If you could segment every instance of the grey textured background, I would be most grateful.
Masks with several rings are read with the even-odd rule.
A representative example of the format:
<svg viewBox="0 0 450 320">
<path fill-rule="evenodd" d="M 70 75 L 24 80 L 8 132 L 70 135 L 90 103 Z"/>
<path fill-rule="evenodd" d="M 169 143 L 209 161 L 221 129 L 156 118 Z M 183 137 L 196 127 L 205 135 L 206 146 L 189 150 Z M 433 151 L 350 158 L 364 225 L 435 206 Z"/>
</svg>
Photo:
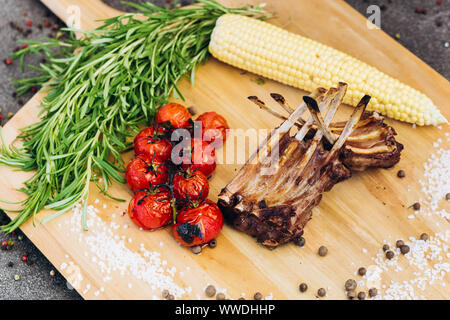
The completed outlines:
<svg viewBox="0 0 450 320">
<path fill-rule="evenodd" d="M 450 50 L 448 43 L 450 39 L 450 0 L 443 0 L 441 5 L 437 5 L 435 0 L 345 0 L 365 16 L 368 5 L 377 4 L 382 8 L 381 28 L 393 37 L 399 33 L 398 41 L 448 79 L 450 79 Z M 14 235 L 8 235 L 0 234 L 0 241 L 11 240 L 15 242 L 10 251 L 0 250 L 0 300 L 7 299 L 82 299 L 75 291 L 68 288 L 63 277 L 57 271 L 55 276 L 50 276 L 50 271 L 55 269 L 52 265 L 28 239 L 18 240 L 19 232 Z M 53 24 L 63 25 L 37 0 L 0 0 L 0 60 L 3 61 L 18 45 L 17 41 L 25 37 L 19 32 L 11 28 L 9 24 L 11 20 L 25 29 L 31 29 L 32 33 L 27 36 L 28 39 L 36 39 L 43 36 L 48 36 L 57 33 L 51 29 L 43 27 L 44 22 L 47 18 Z M 32 92 L 18 99 L 13 97 L 14 87 L 11 79 L 22 77 L 17 63 L 8 66 L 0 62 L 0 105 L 3 117 L 3 124 L 7 122 L 9 112 L 15 113 L 31 96 Z M 120 4 L 120 0 L 105 0 L 109 5 L 127 11 L 127 6 Z M 0 225 L 10 221 L 4 213 L 0 211 Z M 165 5 L 173 1 L 155 0 L 153 2 L 159 5 Z M 28 264 L 20 260 L 25 253 L 32 263 Z M 419 14 L 414 11 L 418 8 L 426 9 L 426 14 Z M 34 58 L 26 61 L 35 65 L 40 59 Z M 26 22 L 29 18 L 33 24 L 31 28 L 26 27 Z M 14 281 L 14 275 L 20 275 L 20 280 Z M 191 0 L 185 0 L 178 3 L 189 4 Z M 319 1 L 339 1 L 337 0 L 315 0 Z M 12 262 L 13 266 L 8 266 L 8 262 Z M 135 3 L 143 0 L 134 0 Z"/>
</svg>

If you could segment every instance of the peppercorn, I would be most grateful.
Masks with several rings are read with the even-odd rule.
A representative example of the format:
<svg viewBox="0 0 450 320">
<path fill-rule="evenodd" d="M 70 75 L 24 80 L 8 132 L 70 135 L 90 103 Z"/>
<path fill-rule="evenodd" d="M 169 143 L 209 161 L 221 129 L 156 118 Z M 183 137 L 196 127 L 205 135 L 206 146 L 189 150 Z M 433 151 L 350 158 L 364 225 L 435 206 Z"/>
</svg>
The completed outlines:
<svg viewBox="0 0 450 320">
<path fill-rule="evenodd" d="M 12 261 L 9 261 L 7 265 L 7 266 L 11 268 L 12 266 L 13 268 L 14 264 Z"/>
<path fill-rule="evenodd" d="M 378 294 L 377 289 L 378 288 L 372 287 L 374 288 L 370 288 L 369 291 L 369 297 L 374 297 Z"/>
<path fill-rule="evenodd" d="M 168 300 L 175 300 L 175 299 L 174 295 L 170 294 L 168 297 Z"/>
<path fill-rule="evenodd" d="M 19 235 L 18 238 L 19 241 L 22 241 L 23 240 L 23 236 L 21 235 Z"/>
<path fill-rule="evenodd" d="M 210 241 L 208 245 L 209 245 L 210 248 L 215 248 L 217 245 L 217 241 L 218 240 L 214 239 Z"/>
<path fill-rule="evenodd" d="M 205 290 L 205 293 L 207 297 L 212 297 L 216 294 L 216 290 L 214 286 L 212 285 L 208 285 Z"/>
<path fill-rule="evenodd" d="M 299 247 L 303 247 L 305 244 L 306 240 L 302 237 L 301 236 L 294 239 L 294 244 L 298 246 Z"/>
<path fill-rule="evenodd" d="M 348 291 L 355 290 L 357 286 L 357 284 L 355 280 L 353 279 L 348 279 L 345 283 L 345 289 Z"/>
<path fill-rule="evenodd" d="M 413 209 L 417 211 L 418 210 L 420 210 L 420 203 L 417 202 L 413 204 Z"/>
<path fill-rule="evenodd" d="M 15 275 L 14 276 L 14 280 L 16 281 L 20 280 L 20 276 L 17 274 Z"/>
<path fill-rule="evenodd" d="M 27 20 L 26 23 L 26 24 L 29 28 L 30 26 L 31 28 L 32 22 L 31 20 Z"/>
<path fill-rule="evenodd" d="M 51 27 L 51 24 L 47 19 L 44 23 L 44 27 L 48 28 Z"/>
<path fill-rule="evenodd" d="M 410 251 L 410 247 L 408 245 L 404 245 L 400 247 L 400 249 L 401 253 L 405 255 L 406 254 Z"/>
<path fill-rule="evenodd" d="M 301 293 L 302 292 L 303 294 L 303 292 L 307 291 L 308 287 L 306 283 L 302 283 L 299 285 L 299 289 Z"/>
<path fill-rule="evenodd" d="M 218 293 L 216 296 L 216 300 L 225 300 L 225 294 L 223 293 Z"/>
<path fill-rule="evenodd" d="M 201 246 L 197 245 L 192 247 L 191 248 L 192 253 L 196 254 L 200 254 L 202 250 Z"/>
<path fill-rule="evenodd" d="M 437 5 L 441 5 L 442 4 L 442 0 L 437 0 L 436 3 Z"/>
<path fill-rule="evenodd" d="M 356 294 L 354 290 L 349 290 L 347 293 L 347 297 L 352 300 L 353 299 L 356 297 Z"/>
<path fill-rule="evenodd" d="M 6 65 L 10 65 L 14 62 L 9 58 L 5 58 L 4 61 L 4 62 Z"/>
<path fill-rule="evenodd" d="M 394 257 L 394 252 L 390 250 L 389 249 L 386 253 L 386 258 L 390 260 Z"/>
<path fill-rule="evenodd" d="M 428 234 L 427 233 L 423 233 L 420 235 L 420 239 L 424 241 L 427 241 L 428 239 Z"/>
<path fill-rule="evenodd" d="M 21 260 L 24 262 L 26 262 L 28 260 L 27 256 L 23 255 L 25 256 L 22 256 Z"/>
<path fill-rule="evenodd" d="M 53 270 L 50 271 L 50 276 L 53 276 L 51 277 L 55 276 L 55 271 Z"/>
<path fill-rule="evenodd" d="M 358 274 L 361 276 L 364 276 L 365 275 L 367 271 L 366 268 L 362 267 L 361 266 L 358 270 Z"/>
<path fill-rule="evenodd" d="M 237 299 L 239 300 L 245 300 L 245 298 L 244 297 L 240 297 L 240 298 Z"/>
<path fill-rule="evenodd" d="M 262 300 L 262 294 L 260 292 L 256 292 L 254 295 L 254 300 Z"/>
<path fill-rule="evenodd" d="M 32 87 L 31 90 L 34 94 L 35 93 L 37 92 L 37 88 L 36 87 Z"/>
<path fill-rule="evenodd" d="M 324 288 L 319 288 L 321 289 L 318 289 L 317 293 L 319 297 L 324 297 L 326 294 L 326 292 Z"/>
<path fill-rule="evenodd" d="M 358 295 L 358 299 L 360 300 L 364 300 L 366 297 L 366 293 L 364 292 L 359 292 Z"/>
<path fill-rule="evenodd" d="M 404 241 L 402 240 L 397 240 L 396 243 L 396 247 L 399 248 L 404 245 Z"/>
<path fill-rule="evenodd" d="M 397 172 L 397 176 L 400 178 L 404 178 L 405 176 L 406 175 L 404 170 L 400 170 Z"/>
<path fill-rule="evenodd" d="M 168 299 L 169 295 L 170 295 L 169 291 L 165 289 L 165 290 L 162 291 L 162 296 L 164 299 Z"/>
<path fill-rule="evenodd" d="M 328 250 L 325 246 L 321 246 L 318 251 L 319 256 L 323 256 L 322 257 L 326 255 L 327 255 L 328 251 Z"/>
<path fill-rule="evenodd" d="M 446 196 L 446 200 L 449 201 L 450 201 L 450 193 L 447 193 Z"/>
<path fill-rule="evenodd" d="M 384 244 L 382 248 L 383 250 L 384 251 L 390 250 L 389 249 L 389 245 L 385 244 Z"/>
</svg>

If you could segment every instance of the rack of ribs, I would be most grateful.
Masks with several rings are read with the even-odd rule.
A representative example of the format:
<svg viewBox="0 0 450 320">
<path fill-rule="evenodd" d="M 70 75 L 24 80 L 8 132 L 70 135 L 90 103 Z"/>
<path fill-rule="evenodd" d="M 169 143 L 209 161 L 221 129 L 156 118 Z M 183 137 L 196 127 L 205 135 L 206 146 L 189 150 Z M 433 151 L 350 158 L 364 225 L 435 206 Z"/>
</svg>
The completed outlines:
<svg viewBox="0 0 450 320">
<path fill-rule="evenodd" d="M 400 153 L 404 146 L 395 140 L 396 131 L 384 123 L 384 118 L 375 112 L 366 112 L 365 109 L 370 100 L 369 96 L 364 96 L 347 121 L 330 123 L 341 104 L 347 89 L 347 84 L 339 83 L 338 87 L 329 89 L 318 88 L 309 96 L 304 96 L 302 104 L 294 110 L 280 94 L 271 94 L 272 98 L 291 114 L 286 118 L 266 106 L 264 102 L 253 96 L 248 98 L 261 108 L 285 120 L 281 125 L 273 129 L 236 175 L 219 194 L 218 204 L 224 215 L 226 221 L 238 229 L 254 237 L 264 246 L 271 249 L 291 241 L 297 242 L 303 234 L 303 229 L 312 216 L 312 209 L 319 204 L 323 193 L 330 190 L 336 183 L 351 177 L 351 171 L 363 171 L 370 167 L 388 168 L 394 166 L 400 159 Z M 290 134 L 294 126 L 298 129 L 295 135 Z M 310 115 L 306 121 L 300 117 L 304 114 Z"/>
</svg>

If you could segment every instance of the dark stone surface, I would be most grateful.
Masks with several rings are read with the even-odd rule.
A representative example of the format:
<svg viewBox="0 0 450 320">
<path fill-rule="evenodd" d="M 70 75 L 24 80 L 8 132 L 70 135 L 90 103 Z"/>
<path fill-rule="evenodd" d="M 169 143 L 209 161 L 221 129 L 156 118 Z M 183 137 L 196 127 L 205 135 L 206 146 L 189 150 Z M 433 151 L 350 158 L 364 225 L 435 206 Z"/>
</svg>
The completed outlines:
<svg viewBox="0 0 450 320">
<path fill-rule="evenodd" d="M 411 0 L 407 1 L 401 0 L 345 0 L 367 17 L 366 8 L 373 3 L 382 7 L 381 26 L 392 37 L 399 33 L 398 41 L 450 80 L 450 49 L 447 44 L 450 40 L 450 1 L 444 0 L 440 6 L 434 1 Z M 15 243 L 10 251 L 0 251 L 0 299 L 82 299 L 75 291 L 68 288 L 65 279 L 57 272 L 55 276 L 50 276 L 50 271 L 55 269 L 51 264 L 26 237 L 19 241 L 19 232 L 14 235 L 8 235 L 0 234 L 0 241 L 12 239 Z M 2 61 L 18 45 L 17 40 L 24 38 L 18 31 L 11 29 L 8 22 L 13 21 L 27 30 L 26 20 L 32 20 L 32 32 L 27 38 L 34 39 L 56 33 L 50 29 L 46 28 L 39 29 L 38 25 L 43 23 L 47 19 L 53 23 L 62 24 L 38 0 L 0 0 L 0 40 L 2 44 L 0 48 L 0 57 Z M 14 88 L 11 78 L 21 78 L 20 70 L 18 63 L 8 66 L 1 62 L 0 67 L 0 107 L 2 108 L 3 124 L 8 120 L 8 113 L 17 111 L 33 94 L 29 93 L 19 99 L 13 97 Z M 110 5 L 123 10 L 128 10 L 126 6 L 120 4 L 121 0 L 104 0 Z M 20 260 L 24 253 L 28 253 L 28 258 L 34 262 L 30 265 Z M 0 223 L 4 224 L 9 220 L 4 213 L 0 213 Z M 155 0 L 155 4 L 164 5 L 173 1 Z M 419 7 L 426 10 L 426 14 L 415 13 L 415 9 Z M 35 65 L 40 58 L 33 58 L 26 62 Z M 14 281 L 15 274 L 20 275 L 20 280 Z M 186 0 L 178 3 L 186 4 L 192 1 Z M 13 262 L 13 267 L 8 267 L 8 262 Z M 143 0 L 134 0 L 135 3 Z"/>
</svg>

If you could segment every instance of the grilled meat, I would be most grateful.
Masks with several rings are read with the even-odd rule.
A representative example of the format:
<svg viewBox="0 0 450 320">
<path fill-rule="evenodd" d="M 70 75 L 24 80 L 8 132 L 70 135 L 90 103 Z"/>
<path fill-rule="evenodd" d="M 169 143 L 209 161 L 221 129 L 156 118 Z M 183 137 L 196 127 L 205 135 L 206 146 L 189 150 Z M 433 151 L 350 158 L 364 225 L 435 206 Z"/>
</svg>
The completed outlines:
<svg viewBox="0 0 450 320">
<path fill-rule="evenodd" d="M 275 248 L 279 245 L 298 239 L 303 233 L 303 228 L 312 215 L 312 210 L 320 202 L 323 192 L 329 191 L 335 184 L 350 177 L 352 171 L 362 171 L 369 167 L 390 167 L 399 161 L 403 146 L 395 140 L 395 130 L 384 123 L 382 117 L 375 113 L 363 112 L 371 97 L 365 96 L 347 122 L 330 123 L 345 94 L 346 84 L 341 83 L 338 88 L 325 89 L 319 88 L 310 97 L 304 97 L 304 103 L 295 110 L 291 114 L 281 125 L 273 130 L 264 142 L 241 169 L 236 176 L 220 193 L 218 203 L 227 222 L 236 228 L 254 237 L 267 248 Z M 264 103 L 255 97 L 250 97 L 259 107 L 267 108 Z M 312 116 L 306 121 L 299 118 L 308 109 Z M 294 137 L 290 132 L 295 123 L 300 129 Z M 287 104 L 277 95 L 276 102 Z"/>
</svg>

